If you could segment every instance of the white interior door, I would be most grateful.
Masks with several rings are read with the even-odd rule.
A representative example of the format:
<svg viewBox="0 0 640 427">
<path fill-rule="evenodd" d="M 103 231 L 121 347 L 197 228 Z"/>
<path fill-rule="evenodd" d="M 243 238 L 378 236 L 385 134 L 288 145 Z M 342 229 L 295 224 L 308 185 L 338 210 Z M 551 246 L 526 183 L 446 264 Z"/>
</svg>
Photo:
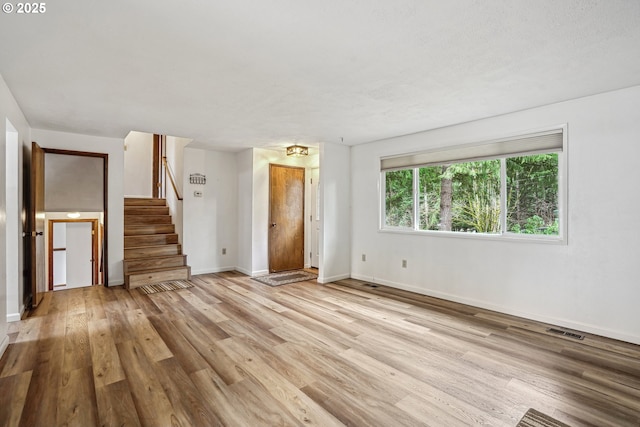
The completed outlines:
<svg viewBox="0 0 640 427">
<path fill-rule="evenodd" d="M 67 269 L 66 274 L 67 283 L 66 289 L 92 285 L 92 224 L 89 222 L 70 222 L 66 224 L 66 253 Z"/>
<path fill-rule="evenodd" d="M 310 263 L 311 267 L 319 268 L 319 240 L 320 218 L 319 211 L 320 213 L 319 192 L 319 168 L 315 168 L 310 171 L 311 179 L 310 185 L 311 199 L 311 213 L 310 217 L 311 223 L 311 244 Z"/>
</svg>

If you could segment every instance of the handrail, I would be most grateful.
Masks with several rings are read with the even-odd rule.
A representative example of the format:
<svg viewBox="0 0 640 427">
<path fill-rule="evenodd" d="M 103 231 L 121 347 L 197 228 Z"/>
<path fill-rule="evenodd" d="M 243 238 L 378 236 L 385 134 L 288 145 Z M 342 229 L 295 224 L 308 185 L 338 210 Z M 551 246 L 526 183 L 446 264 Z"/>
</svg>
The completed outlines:
<svg viewBox="0 0 640 427">
<path fill-rule="evenodd" d="M 182 201 L 184 199 L 180 195 L 177 188 L 173 175 L 173 173 L 167 161 L 167 157 L 163 156 L 162 158 L 163 164 L 165 168 L 165 173 L 168 173 L 168 175 L 176 196 L 178 200 Z"/>
</svg>

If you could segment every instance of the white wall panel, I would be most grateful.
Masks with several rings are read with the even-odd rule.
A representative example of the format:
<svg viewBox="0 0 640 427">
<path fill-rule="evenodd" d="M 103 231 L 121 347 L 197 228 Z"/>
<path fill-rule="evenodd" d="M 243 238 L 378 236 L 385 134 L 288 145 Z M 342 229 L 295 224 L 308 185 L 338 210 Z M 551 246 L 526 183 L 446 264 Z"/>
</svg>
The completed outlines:
<svg viewBox="0 0 640 427">
<path fill-rule="evenodd" d="M 236 157 L 234 153 L 210 151 L 190 148 L 184 148 L 184 184 L 183 217 L 183 249 L 187 256 L 194 275 L 235 269 L 237 260 L 237 223 L 237 178 Z M 189 174 L 200 173 L 206 175 L 206 185 L 189 184 Z M 202 197 L 194 196 L 195 191 L 202 193 Z M 222 248 L 226 248 L 226 254 L 222 254 Z"/>
</svg>

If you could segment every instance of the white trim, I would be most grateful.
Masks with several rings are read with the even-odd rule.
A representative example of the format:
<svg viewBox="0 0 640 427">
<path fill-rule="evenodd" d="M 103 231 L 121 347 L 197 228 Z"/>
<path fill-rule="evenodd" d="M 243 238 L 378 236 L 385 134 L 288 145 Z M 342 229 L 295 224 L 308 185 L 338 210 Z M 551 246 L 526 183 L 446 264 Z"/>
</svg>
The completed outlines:
<svg viewBox="0 0 640 427">
<path fill-rule="evenodd" d="M 402 283 L 384 280 L 370 278 L 365 276 L 353 275 L 353 278 L 415 293 L 488 310 L 554 325 L 592 334 L 598 335 L 635 344 L 640 346 L 640 335 L 632 335 L 586 323 L 576 322 L 567 319 L 541 315 L 529 312 L 514 310 L 508 307 L 494 304 L 484 301 L 459 296 L 430 289 L 426 289 Z"/>
<path fill-rule="evenodd" d="M 23 304 L 22 306 L 19 313 L 15 313 L 7 314 L 7 321 L 8 323 L 12 322 L 16 322 L 21 320 L 25 310 L 25 306 Z"/>
<path fill-rule="evenodd" d="M 391 228 L 378 229 L 379 233 L 399 234 L 420 235 L 442 238 L 460 238 L 486 240 L 519 242 L 528 243 L 557 244 L 561 245 L 567 243 L 560 236 L 552 235 L 513 233 L 509 232 L 492 234 L 486 233 L 459 232 L 453 231 L 423 230 L 415 230 L 407 228 L 399 228 L 401 227 Z"/>
<path fill-rule="evenodd" d="M 266 275 L 270 273 L 268 269 L 264 270 L 260 270 L 254 271 L 249 274 L 248 275 L 252 277 L 261 276 Z"/>
<path fill-rule="evenodd" d="M 8 347 L 9 343 L 9 337 L 7 336 L 5 336 L 0 344 L 0 357 L 1 359 L 4 354 L 4 353 Z"/>
<path fill-rule="evenodd" d="M 329 283 L 340 280 L 352 278 L 350 274 L 340 274 L 342 275 L 338 275 L 327 277 L 321 277 L 319 276 L 317 280 L 319 284 L 324 284 Z"/>
<path fill-rule="evenodd" d="M 251 272 L 249 270 L 239 267 L 235 267 L 235 270 L 239 272 L 248 276 L 251 276 Z"/>
</svg>

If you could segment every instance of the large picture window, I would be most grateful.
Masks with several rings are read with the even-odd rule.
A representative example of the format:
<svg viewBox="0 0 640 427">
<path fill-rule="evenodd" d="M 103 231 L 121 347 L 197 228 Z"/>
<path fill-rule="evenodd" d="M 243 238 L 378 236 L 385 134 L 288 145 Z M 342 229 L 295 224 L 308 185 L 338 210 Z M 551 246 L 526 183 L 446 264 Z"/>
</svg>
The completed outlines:
<svg viewBox="0 0 640 427">
<path fill-rule="evenodd" d="M 564 146 L 562 129 L 494 142 L 381 159 L 384 187 L 383 229 L 469 233 L 479 233 L 487 235 L 526 235 L 562 237 L 563 223 L 560 213 L 563 207 L 561 190 L 562 164 L 561 160 Z"/>
</svg>

